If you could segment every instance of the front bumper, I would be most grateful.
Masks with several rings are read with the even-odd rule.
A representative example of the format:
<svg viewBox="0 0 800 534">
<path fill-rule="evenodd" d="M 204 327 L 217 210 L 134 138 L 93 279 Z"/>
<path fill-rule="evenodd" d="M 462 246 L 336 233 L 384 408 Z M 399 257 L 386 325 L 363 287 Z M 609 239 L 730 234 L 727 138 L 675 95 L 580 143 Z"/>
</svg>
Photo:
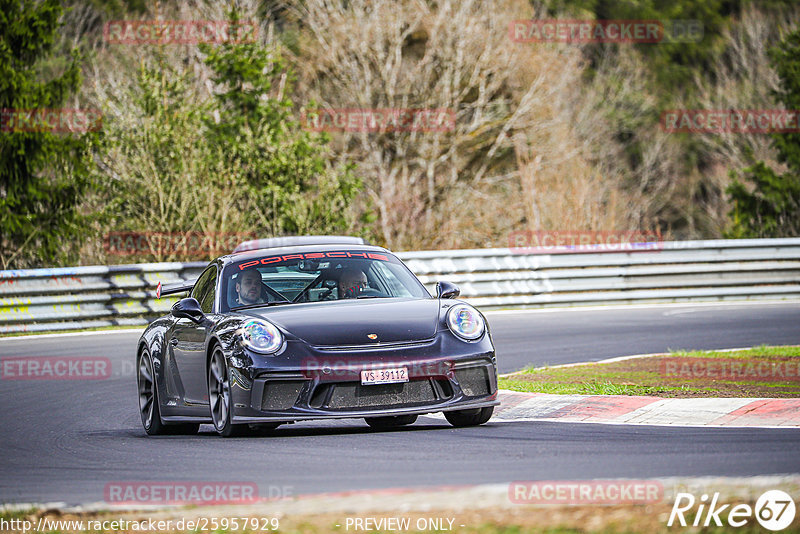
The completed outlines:
<svg viewBox="0 0 800 534">
<path fill-rule="evenodd" d="M 404 415 L 471 409 L 497 405 L 497 376 L 494 349 L 488 336 L 479 342 L 468 343 L 440 336 L 432 340 L 395 346 L 374 346 L 327 349 L 307 346 L 299 342 L 289 343 L 282 355 L 269 358 L 249 354 L 252 364 L 242 368 L 231 367 L 231 381 L 234 409 L 233 423 L 282 422 L 303 420 Z M 409 381 L 395 384 L 361 385 L 361 370 L 406 367 L 409 371 Z"/>
</svg>

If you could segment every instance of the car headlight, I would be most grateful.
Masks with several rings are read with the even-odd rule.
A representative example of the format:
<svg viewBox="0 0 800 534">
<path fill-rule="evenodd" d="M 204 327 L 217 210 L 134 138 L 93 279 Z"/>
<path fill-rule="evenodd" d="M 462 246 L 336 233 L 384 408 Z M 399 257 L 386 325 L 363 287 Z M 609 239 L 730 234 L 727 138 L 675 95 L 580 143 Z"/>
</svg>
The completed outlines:
<svg viewBox="0 0 800 534">
<path fill-rule="evenodd" d="M 273 324 L 265 320 L 253 319 L 249 319 L 243 324 L 242 331 L 242 342 L 248 348 L 259 353 L 270 354 L 279 350 L 283 343 L 283 336 L 278 328 Z"/>
<path fill-rule="evenodd" d="M 478 311 L 471 307 L 465 304 L 458 304 L 451 307 L 447 315 L 447 322 L 450 330 L 458 336 L 468 340 L 474 340 L 479 338 L 484 334 L 485 328 L 485 321 Z"/>
</svg>

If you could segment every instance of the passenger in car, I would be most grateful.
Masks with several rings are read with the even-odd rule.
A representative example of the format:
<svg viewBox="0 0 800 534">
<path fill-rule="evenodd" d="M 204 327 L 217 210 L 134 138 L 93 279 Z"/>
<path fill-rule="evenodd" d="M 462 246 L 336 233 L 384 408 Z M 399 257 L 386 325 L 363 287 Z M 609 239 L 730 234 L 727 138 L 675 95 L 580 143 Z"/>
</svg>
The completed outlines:
<svg viewBox="0 0 800 534">
<path fill-rule="evenodd" d="M 340 275 L 338 283 L 338 291 L 340 299 L 348 299 L 357 298 L 359 294 L 364 288 L 368 287 L 368 282 L 366 274 L 358 268 L 354 267 L 347 267 Z"/>
</svg>

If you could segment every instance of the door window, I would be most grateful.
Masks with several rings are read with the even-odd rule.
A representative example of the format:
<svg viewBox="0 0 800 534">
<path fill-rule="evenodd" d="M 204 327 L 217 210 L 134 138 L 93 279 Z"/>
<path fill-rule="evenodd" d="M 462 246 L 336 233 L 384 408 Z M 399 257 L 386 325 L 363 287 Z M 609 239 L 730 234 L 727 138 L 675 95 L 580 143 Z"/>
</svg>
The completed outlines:
<svg viewBox="0 0 800 534">
<path fill-rule="evenodd" d="M 212 265 L 199 277 L 192 291 L 191 296 L 195 298 L 200 304 L 202 311 L 207 314 L 212 312 L 216 293 L 215 289 L 216 285 L 216 278 L 217 270 L 216 265 Z"/>
</svg>

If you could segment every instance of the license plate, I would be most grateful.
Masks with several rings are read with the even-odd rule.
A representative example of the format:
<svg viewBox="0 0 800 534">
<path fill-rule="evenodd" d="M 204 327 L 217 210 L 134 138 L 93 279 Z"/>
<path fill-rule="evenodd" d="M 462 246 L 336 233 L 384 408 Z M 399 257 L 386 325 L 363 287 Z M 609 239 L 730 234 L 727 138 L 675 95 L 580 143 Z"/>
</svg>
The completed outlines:
<svg viewBox="0 0 800 534">
<path fill-rule="evenodd" d="M 408 374 L 408 370 L 405 366 L 400 368 L 392 368 L 373 370 L 361 370 L 361 381 L 362 385 L 369 385 L 393 383 L 403 383 L 409 381 Z"/>
</svg>

